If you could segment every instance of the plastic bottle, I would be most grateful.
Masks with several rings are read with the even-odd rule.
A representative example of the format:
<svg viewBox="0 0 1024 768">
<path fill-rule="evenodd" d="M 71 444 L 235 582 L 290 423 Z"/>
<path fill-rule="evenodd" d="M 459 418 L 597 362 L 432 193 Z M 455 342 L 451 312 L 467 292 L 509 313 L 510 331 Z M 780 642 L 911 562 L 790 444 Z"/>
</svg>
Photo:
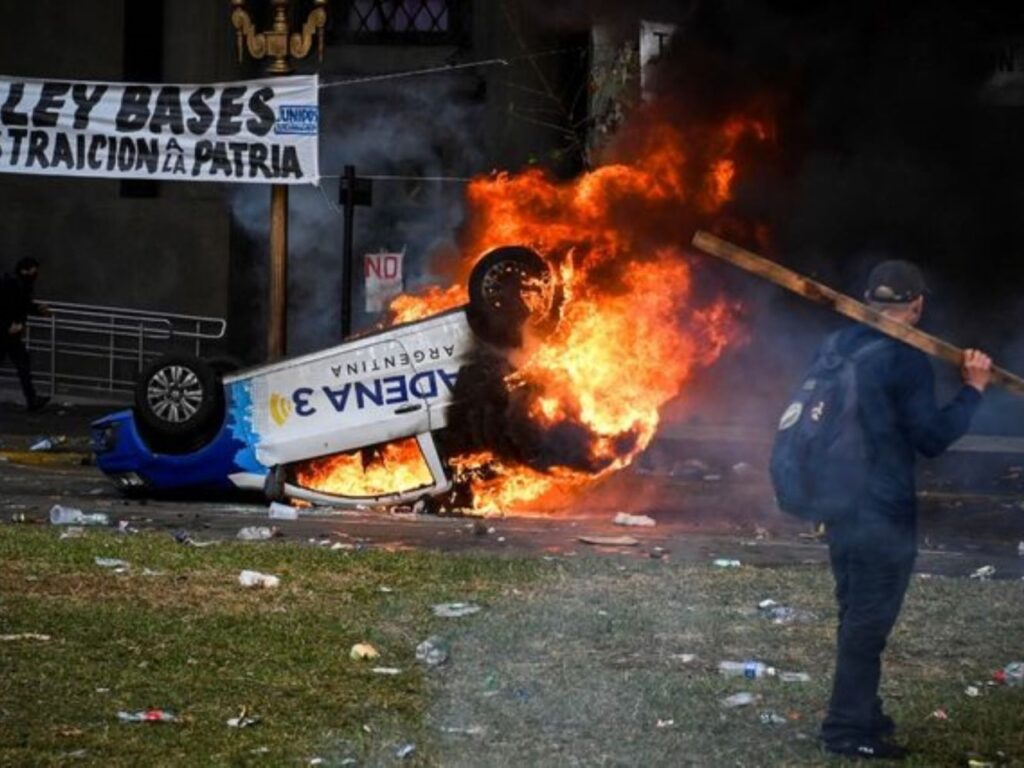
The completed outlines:
<svg viewBox="0 0 1024 768">
<path fill-rule="evenodd" d="M 74 525 L 81 526 L 88 525 L 105 526 L 110 524 L 109 518 L 106 514 L 100 513 L 95 513 L 87 514 L 78 509 L 58 505 L 54 505 L 49 512 L 49 516 L 51 524 L 56 525 Z"/>
<path fill-rule="evenodd" d="M 1018 661 L 1007 664 L 1003 669 L 996 672 L 994 678 L 997 682 L 1008 685 L 1015 686 L 1024 685 L 1024 661 Z"/>
<path fill-rule="evenodd" d="M 41 438 L 30 446 L 29 450 L 33 452 L 49 451 L 66 442 L 67 436 L 59 435 L 57 436 L 53 436 Z"/>
<path fill-rule="evenodd" d="M 742 677 L 753 679 L 775 676 L 776 672 L 775 668 L 758 661 L 748 661 L 744 662 L 734 661 L 721 661 L 718 666 L 719 672 L 726 677 Z"/>
<path fill-rule="evenodd" d="M 268 540 L 272 538 L 274 534 L 274 530 L 270 527 L 258 526 L 248 526 L 239 530 L 237 537 L 240 540 L 253 541 L 264 540 Z"/>
<path fill-rule="evenodd" d="M 276 576 L 250 570 L 244 570 L 240 572 L 238 581 L 241 586 L 251 588 L 277 588 L 280 584 L 280 578 Z"/>
</svg>

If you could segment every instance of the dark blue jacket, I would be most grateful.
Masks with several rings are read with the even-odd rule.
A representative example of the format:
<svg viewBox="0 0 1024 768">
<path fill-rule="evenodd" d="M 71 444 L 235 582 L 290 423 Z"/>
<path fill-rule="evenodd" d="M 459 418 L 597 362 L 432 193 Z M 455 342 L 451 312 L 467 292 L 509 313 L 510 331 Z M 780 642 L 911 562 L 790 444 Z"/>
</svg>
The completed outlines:
<svg viewBox="0 0 1024 768">
<path fill-rule="evenodd" d="M 940 454 L 967 432 L 972 417 L 982 396 L 975 388 L 964 385 L 946 407 L 939 408 L 935 399 L 934 376 L 930 362 L 924 353 L 865 326 L 855 325 L 841 331 L 838 341 L 838 352 L 847 354 L 876 339 L 888 339 L 883 347 L 871 353 L 858 364 L 857 373 L 859 410 L 865 432 L 869 458 L 869 477 L 863 506 L 872 511 L 900 517 L 913 517 L 916 512 L 915 469 L 916 452 L 930 458 Z"/>
</svg>

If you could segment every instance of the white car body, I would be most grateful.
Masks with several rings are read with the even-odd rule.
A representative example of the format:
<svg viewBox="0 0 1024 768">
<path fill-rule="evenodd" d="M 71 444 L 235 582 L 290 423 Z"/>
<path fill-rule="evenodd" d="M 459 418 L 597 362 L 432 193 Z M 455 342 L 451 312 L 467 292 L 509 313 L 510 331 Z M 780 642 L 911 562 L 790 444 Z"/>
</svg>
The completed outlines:
<svg viewBox="0 0 1024 768">
<path fill-rule="evenodd" d="M 452 486 L 431 434 L 447 426 L 456 378 L 477 341 L 463 307 L 349 341 L 332 348 L 245 371 L 224 378 L 231 417 L 244 430 L 253 454 L 246 463 L 254 470 L 231 475 L 232 482 L 240 488 L 264 488 L 267 474 L 278 467 L 415 436 L 433 479 L 432 485 L 377 497 L 347 497 L 330 495 L 286 483 L 283 495 L 315 503 L 349 506 L 400 503 L 445 491 Z"/>
</svg>

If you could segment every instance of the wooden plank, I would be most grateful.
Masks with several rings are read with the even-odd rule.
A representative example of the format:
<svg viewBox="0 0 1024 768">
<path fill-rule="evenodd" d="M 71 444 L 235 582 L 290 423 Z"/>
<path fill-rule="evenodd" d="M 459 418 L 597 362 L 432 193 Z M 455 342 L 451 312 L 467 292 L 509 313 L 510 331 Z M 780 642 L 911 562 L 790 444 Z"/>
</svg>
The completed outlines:
<svg viewBox="0 0 1024 768">
<path fill-rule="evenodd" d="M 816 303 L 824 305 L 845 316 L 874 328 L 928 354 L 957 366 L 961 366 L 964 352 L 961 348 L 912 326 L 893 320 L 864 303 L 705 231 L 698 230 L 692 240 L 694 246 L 704 252 L 722 259 L 746 271 L 757 275 Z M 992 382 L 1024 396 L 1024 379 L 1000 367 L 992 366 Z"/>
</svg>

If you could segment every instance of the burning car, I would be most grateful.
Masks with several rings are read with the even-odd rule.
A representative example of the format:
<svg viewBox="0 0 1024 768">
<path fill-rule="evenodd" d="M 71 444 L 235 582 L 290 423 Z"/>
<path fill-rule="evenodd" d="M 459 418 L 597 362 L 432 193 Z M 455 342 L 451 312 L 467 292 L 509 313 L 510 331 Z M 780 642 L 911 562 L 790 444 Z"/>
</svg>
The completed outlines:
<svg viewBox="0 0 1024 768">
<path fill-rule="evenodd" d="M 92 423 L 92 440 L 98 466 L 125 492 L 140 493 L 185 489 L 261 489 L 269 498 L 294 498 L 317 504 L 345 506 L 404 503 L 449 492 L 453 478 L 434 436 L 449 426 L 460 370 L 480 345 L 505 348 L 520 345 L 526 328 L 542 333 L 558 320 L 559 290 L 551 268 L 535 251 L 517 245 L 493 248 L 475 264 L 468 281 L 468 304 L 372 333 L 322 351 L 226 375 L 198 358 L 173 355 L 156 360 L 143 371 L 136 388 L 134 408 L 111 414 Z M 357 482 L 339 485 L 323 484 L 309 468 L 314 461 L 328 461 L 336 469 L 348 466 Z"/>
</svg>

